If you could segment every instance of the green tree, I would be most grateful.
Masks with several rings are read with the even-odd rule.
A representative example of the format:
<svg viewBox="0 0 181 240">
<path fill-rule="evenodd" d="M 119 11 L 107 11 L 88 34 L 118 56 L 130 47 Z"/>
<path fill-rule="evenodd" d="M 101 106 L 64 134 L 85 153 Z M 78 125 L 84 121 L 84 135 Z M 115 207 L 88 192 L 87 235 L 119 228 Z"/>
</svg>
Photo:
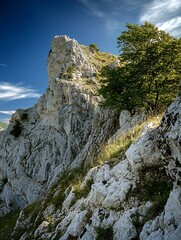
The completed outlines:
<svg viewBox="0 0 181 240">
<path fill-rule="evenodd" d="M 105 67 L 102 72 L 103 79 L 101 88 L 99 92 L 105 99 L 103 106 L 114 107 L 115 109 L 122 110 L 126 109 L 131 110 L 140 110 L 145 109 L 155 111 L 165 108 L 174 98 L 177 92 L 181 74 L 181 39 L 178 39 L 159 29 L 146 21 L 144 25 L 127 24 L 127 31 L 123 31 L 121 35 L 118 38 L 118 47 L 121 51 L 120 58 L 120 66 L 115 68 Z"/>
</svg>

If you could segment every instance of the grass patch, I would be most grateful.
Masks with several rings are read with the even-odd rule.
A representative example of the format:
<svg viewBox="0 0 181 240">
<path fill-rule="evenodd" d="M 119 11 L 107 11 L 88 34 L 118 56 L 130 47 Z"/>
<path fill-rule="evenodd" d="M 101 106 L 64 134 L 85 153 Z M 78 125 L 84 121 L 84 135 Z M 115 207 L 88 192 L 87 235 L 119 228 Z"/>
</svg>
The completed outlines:
<svg viewBox="0 0 181 240">
<path fill-rule="evenodd" d="M 72 172 L 65 171 L 59 179 L 50 189 L 48 193 L 45 197 L 44 204 L 44 206 L 48 206 L 50 204 L 54 204 L 54 205 L 56 209 L 60 209 L 62 208 L 62 204 L 64 201 L 66 197 L 65 191 L 70 187 L 74 188 L 76 193 L 77 198 L 78 200 L 79 196 L 85 196 L 89 190 L 88 190 L 90 187 L 90 182 L 88 182 L 86 187 L 84 189 L 80 190 L 77 189 L 79 189 L 82 182 L 87 173 L 88 170 L 87 167 L 82 167 L 84 168 L 76 168 L 71 171 Z"/>
<path fill-rule="evenodd" d="M 137 125 L 133 130 L 124 135 L 124 134 L 113 142 L 106 145 L 102 147 L 100 152 L 94 161 L 95 161 L 97 165 L 101 165 L 107 162 L 112 166 L 115 166 L 120 160 L 120 158 L 123 159 L 125 158 L 125 153 L 131 144 L 136 141 L 139 137 L 141 132 L 142 127 L 141 125 Z"/>
<path fill-rule="evenodd" d="M 118 57 L 112 54 L 103 52 L 96 51 L 92 51 L 90 47 L 88 46 L 81 46 L 83 51 L 84 51 L 85 55 L 89 57 L 89 62 L 93 64 L 99 72 L 103 67 L 104 67 L 111 64 L 117 59 L 118 59 Z"/>
<path fill-rule="evenodd" d="M 93 183 L 93 179 L 89 179 L 91 180 L 88 180 L 83 188 L 80 188 L 80 185 L 78 185 L 74 186 L 74 190 L 73 191 L 75 194 L 76 198 L 87 197 L 87 196 L 91 189 L 91 187 Z"/>
<path fill-rule="evenodd" d="M 67 69 L 64 75 L 68 77 L 69 78 L 71 78 L 74 70 L 75 70 L 75 67 L 71 65 L 67 68 Z"/>
<path fill-rule="evenodd" d="M 54 204 L 55 208 L 57 209 L 61 209 L 66 196 L 65 192 L 69 187 L 74 189 L 75 196 L 71 204 L 72 207 L 76 202 L 76 201 L 82 197 L 86 197 L 90 191 L 91 189 L 91 185 L 93 184 L 93 180 L 88 180 L 83 188 L 80 188 L 80 186 L 83 181 L 83 180 L 87 173 L 88 169 L 87 167 L 82 167 L 84 168 L 77 168 L 72 170 L 71 172 L 65 171 L 58 181 L 52 186 L 45 198 L 44 203 L 44 207 L 49 205 L 50 204 Z"/>
<path fill-rule="evenodd" d="M 54 236 L 53 240 L 59 240 L 63 235 L 63 233 L 61 232 L 57 232 L 55 238 Z"/>
<path fill-rule="evenodd" d="M 106 162 L 111 163 L 109 164 L 114 165 L 118 163 L 118 162 L 115 161 L 115 158 L 119 158 L 121 156 L 119 155 L 125 156 L 124 154 L 128 148 L 134 141 L 134 139 L 132 135 L 129 135 L 124 138 L 120 138 L 113 142 L 114 143 L 108 144 L 101 149 L 101 151 L 98 156 L 96 160 L 99 165 L 101 165 L 105 163 Z M 120 160 L 118 159 L 117 159 L 118 161 Z"/>
<path fill-rule="evenodd" d="M 65 193 L 61 190 L 56 194 L 53 196 L 55 197 L 53 197 L 51 202 L 55 207 L 57 210 L 60 206 L 60 209 L 66 197 Z"/>
<path fill-rule="evenodd" d="M 28 218 L 28 216 L 31 216 L 31 221 L 32 221 L 34 222 L 37 217 L 38 214 L 41 209 L 42 203 L 42 201 L 37 201 L 29 205 L 25 208 L 24 207 L 23 213 L 24 211 L 25 218 Z"/>
<path fill-rule="evenodd" d="M 0 122 L 0 128 L 7 129 L 8 125 L 9 124 L 3 123 L 5 122 Z"/>
<path fill-rule="evenodd" d="M 75 195 L 71 203 L 70 202 L 70 207 L 74 205 L 77 201 L 79 199 L 83 197 L 84 198 L 86 198 L 90 191 L 91 191 L 91 187 L 94 182 L 93 183 L 93 179 L 89 179 L 86 183 L 84 187 L 82 188 L 80 187 L 80 183 L 74 186 L 73 187 L 73 192 Z"/>
<path fill-rule="evenodd" d="M 114 142 L 105 144 L 102 146 L 100 152 L 97 157 L 93 160 L 92 164 L 92 168 L 93 167 L 97 165 L 101 165 L 107 162 L 112 166 L 115 166 L 121 160 L 126 158 L 125 153 L 132 143 L 136 141 L 141 136 L 144 126 L 152 122 L 155 127 L 159 125 L 162 115 L 163 114 L 161 114 L 156 116 L 154 115 L 150 115 L 146 117 L 145 116 L 145 121 L 132 127 L 132 129 L 127 130 L 127 132 L 123 134 L 118 138 L 115 139 Z"/>
<path fill-rule="evenodd" d="M 17 211 L 14 211 L 8 214 L 7 215 L 0 218 L 0 239 L 7 240 L 12 239 L 11 237 L 11 233 L 12 233 L 16 224 L 16 222 L 19 216 L 20 210 L 15 210 Z"/>
</svg>

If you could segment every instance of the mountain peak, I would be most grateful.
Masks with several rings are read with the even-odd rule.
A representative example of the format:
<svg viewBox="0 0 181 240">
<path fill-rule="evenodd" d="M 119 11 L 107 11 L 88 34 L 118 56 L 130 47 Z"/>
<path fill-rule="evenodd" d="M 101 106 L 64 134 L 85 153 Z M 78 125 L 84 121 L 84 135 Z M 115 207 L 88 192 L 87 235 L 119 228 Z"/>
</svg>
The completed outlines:
<svg viewBox="0 0 181 240">
<path fill-rule="evenodd" d="M 12 117 L 8 129 L 0 134 L 0 171 L 10 184 L 5 184 L 2 191 L 2 200 L 4 204 L 3 212 L 11 209 L 11 205 L 22 207 L 38 199 L 61 175 L 65 171 L 77 167 L 90 161 L 95 154 L 99 151 L 99 147 L 111 134 L 114 129 L 115 114 L 109 110 L 99 108 L 100 98 L 97 94 L 97 90 L 99 86 L 99 79 L 93 74 L 100 70 L 100 65 L 98 68 L 99 59 L 94 63 L 93 59 L 104 56 L 104 60 L 108 54 L 100 53 L 92 53 L 88 47 L 80 45 L 77 41 L 66 36 L 56 36 L 53 40 L 47 63 L 49 78 L 49 85 L 45 93 L 34 107 L 25 110 L 19 109 Z M 113 61 L 115 57 L 111 55 L 107 62 Z"/>
</svg>

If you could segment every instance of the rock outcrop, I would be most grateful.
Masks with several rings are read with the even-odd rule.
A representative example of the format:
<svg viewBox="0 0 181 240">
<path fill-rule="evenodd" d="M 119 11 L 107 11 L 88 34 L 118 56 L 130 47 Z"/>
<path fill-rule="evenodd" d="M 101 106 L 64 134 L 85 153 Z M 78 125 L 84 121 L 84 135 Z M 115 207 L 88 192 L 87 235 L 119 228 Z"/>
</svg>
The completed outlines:
<svg viewBox="0 0 181 240">
<path fill-rule="evenodd" d="M 99 239 L 116 240 L 180 240 L 181 232 L 181 135 L 180 129 L 181 117 L 181 99 L 180 94 L 167 110 L 159 124 L 158 117 L 150 120 L 143 114 L 132 117 L 128 111 L 122 112 L 119 120 L 120 128 L 115 132 L 115 117 L 112 112 L 100 109 L 98 105 L 100 97 L 96 96 L 95 91 L 99 84 L 95 77 L 101 66 L 97 62 L 101 57 L 67 37 L 56 37 L 53 42 L 52 50 L 49 55 L 48 63 L 49 75 L 49 87 L 35 107 L 24 111 L 19 109 L 12 118 L 11 123 L 7 131 L 1 133 L 0 185 L 3 211 L 8 211 L 9 205 L 13 203 L 22 207 L 28 204 L 25 208 L 21 210 L 10 236 L 11 239 L 51 239 L 68 240 L 72 239 L 93 240 Z M 19 137 L 15 139 L 10 133 L 15 125 L 20 130 Z M 108 138 L 107 147 L 100 149 L 100 145 Z M 107 152 L 111 152 L 107 158 Z"/>
<path fill-rule="evenodd" d="M 114 132 L 115 124 L 115 120 L 114 113 L 108 110 L 104 110 L 99 107 L 100 98 L 97 93 L 99 83 L 95 76 L 103 65 L 113 61 L 117 57 L 104 53 L 92 53 L 88 47 L 82 46 L 76 41 L 66 36 L 56 36 L 52 43 L 52 48 L 49 54 L 47 63 L 49 78 L 49 85 L 47 90 L 34 107 L 26 110 L 19 110 L 13 115 L 7 130 L 0 133 L 0 172 L 2 176 L 7 181 L 1 181 L 2 188 L 0 193 L 0 197 L 5 205 L 5 209 L 13 205 L 23 207 L 33 202 L 43 195 L 64 171 L 80 166 L 93 159 L 99 150 L 100 145 Z"/>
</svg>

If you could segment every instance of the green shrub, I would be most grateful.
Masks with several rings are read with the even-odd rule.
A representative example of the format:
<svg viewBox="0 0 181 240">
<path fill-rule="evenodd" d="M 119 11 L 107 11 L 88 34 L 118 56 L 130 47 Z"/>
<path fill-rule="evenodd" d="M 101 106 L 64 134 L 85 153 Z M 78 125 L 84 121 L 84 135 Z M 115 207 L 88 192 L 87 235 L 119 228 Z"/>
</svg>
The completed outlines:
<svg viewBox="0 0 181 240">
<path fill-rule="evenodd" d="M 89 46 L 91 51 L 94 52 L 98 52 L 99 50 L 99 49 L 96 44 L 90 44 Z"/>
<path fill-rule="evenodd" d="M 22 130 L 21 129 L 21 125 L 20 121 L 16 120 L 15 119 L 15 123 L 12 130 L 11 129 L 10 134 L 17 138 L 21 135 Z"/>
<path fill-rule="evenodd" d="M 97 233 L 97 237 L 96 240 L 106 240 L 104 239 L 109 240 L 113 240 L 113 230 L 112 226 L 111 226 L 107 228 L 97 227 L 95 229 Z"/>
<path fill-rule="evenodd" d="M 140 217 L 139 213 L 136 213 L 134 217 L 133 215 L 132 222 L 136 229 L 139 236 L 144 224 L 150 220 L 153 219 L 161 213 L 164 209 L 164 207 L 166 203 L 170 193 L 170 191 L 172 188 L 172 184 L 168 179 L 168 181 L 164 179 L 159 182 L 152 180 L 151 179 L 148 183 L 147 181 L 148 186 L 145 186 L 138 194 L 138 198 L 140 198 L 142 194 L 142 199 L 142 200 L 149 201 L 149 200 L 152 201 L 152 206 L 149 208 L 148 208 L 144 217 L 142 215 L 142 219 L 140 222 Z M 140 192 L 141 194 L 139 197 Z"/>
</svg>

